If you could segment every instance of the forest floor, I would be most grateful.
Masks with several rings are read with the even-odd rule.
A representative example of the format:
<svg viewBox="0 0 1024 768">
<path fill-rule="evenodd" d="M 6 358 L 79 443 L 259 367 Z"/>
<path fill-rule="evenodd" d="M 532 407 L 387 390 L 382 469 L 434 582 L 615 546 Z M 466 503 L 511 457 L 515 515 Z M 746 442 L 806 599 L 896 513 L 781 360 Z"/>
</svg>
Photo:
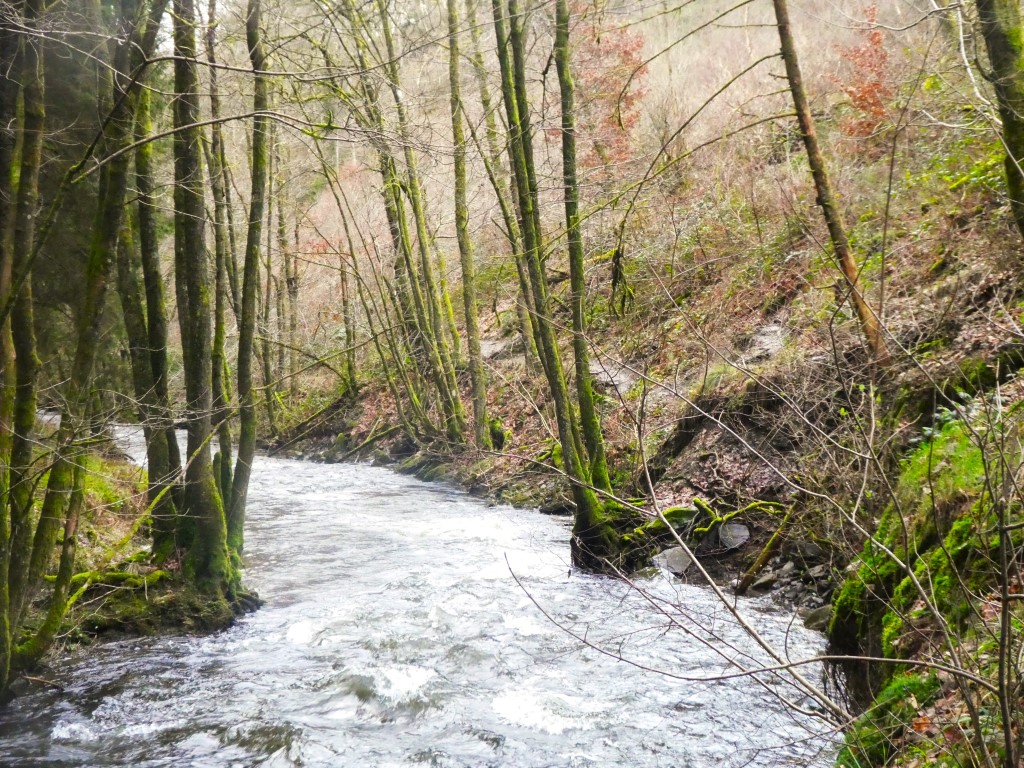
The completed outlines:
<svg viewBox="0 0 1024 768">
<path fill-rule="evenodd" d="M 204 602 L 190 593 L 181 574 L 181 563 L 175 559 L 156 564 L 152 557 L 152 540 L 147 507 L 145 470 L 122 453 L 109 434 L 98 434 L 82 458 L 85 482 L 84 497 L 78 526 L 74 573 L 71 585 L 71 605 L 51 655 L 59 654 L 69 646 L 84 645 L 97 641 L 173 632 L 211 631 L 223 627 L 223 620 L 208 615 Z M 42 601 L 29 607 L 28 626 L 43 619 L 47 605 Z M 39 439 L 47 442 L 52 425 L 43 423 Z M 45 475 L 37 485 L 39 495 L 46 486 Z"/>
</svg>

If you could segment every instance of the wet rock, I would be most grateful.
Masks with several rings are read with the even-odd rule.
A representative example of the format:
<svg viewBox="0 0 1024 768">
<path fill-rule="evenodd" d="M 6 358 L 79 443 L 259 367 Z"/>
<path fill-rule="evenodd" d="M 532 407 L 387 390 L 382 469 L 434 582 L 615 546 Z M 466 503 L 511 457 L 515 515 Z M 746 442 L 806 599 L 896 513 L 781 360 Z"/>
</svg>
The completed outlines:
<svg viewBox="0 0 1024 768">
<path fill-rule="evenodd" d="M 807 611 L 804 615 L 804 623 L 807 628 L 816 631 L 823 631 L 827 628 L 831 618 L 832 610 L 831 605 L 824 605 Z"/>
<path fill-rule="evenodd" d="M 574 514 L 575 506 L 573 502 L 565 500 L 555 500 L 541 505 L 537 510 L 542 514 L 554 516 L 563 516 L 570 517 Z"/>
<path fill-rule="evenodd" d="M 692 560 L 682 547 L 675 547 L 662 551 L 652 559 L 655 565 L 676 575 L 683 575 L 692 563 Z"/>
</svg>

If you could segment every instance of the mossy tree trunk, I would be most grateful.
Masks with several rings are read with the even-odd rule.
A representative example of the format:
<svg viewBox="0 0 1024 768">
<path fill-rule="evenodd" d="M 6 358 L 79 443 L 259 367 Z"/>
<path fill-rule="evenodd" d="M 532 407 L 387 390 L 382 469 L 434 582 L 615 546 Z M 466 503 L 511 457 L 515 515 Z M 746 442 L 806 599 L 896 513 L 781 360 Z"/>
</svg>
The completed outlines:
<svg viewBox="0 0 1024 768">
<path fill-rule="evenodd" d="M 986 45 L 991 71 L 991 77 L 1002 122 L 1002 137 L 1006 153 L 1005 164 L 1007 183 L 1012 210 L 1017 227 L 1024 237 L 1024 142 L 1024 27 L 1021 16 L 1020 0 L 976 0 L 981 31 Z"/>
<path fill-rule="evenodd" d="M 268 156 L 267 188 L 265 194 L 266 221 L 265 226 L 265 248 L 263 254 L 263 265 L 264 269 L 261 314 L 261 336 L 259 348 L 263 382 L 263 399 L 269 428 L 272 435 L 278 435 L 277 412 L 275 400 L 276 380 L 271 349 L 271 322 L 273 303 L 273 265 L 272 261 L 273 213 L 273 204 L 275 183 L 273 162 L 274 158 L 272 151 Z M 272 148 L 276 141 L 276 130 L 273 122 L 267 122 L 268 147 Z"/>
<path fill-rule="evenodd" d="M 25 605 L 38 586 L 52 558 L 56 536 L 62 525 L 74 527 L 75 501 L 84 481 L 79 470 L 81 447 L 78 440 L 87 431 L 93 369 L 99 343 L 101 321 L 111 267 L 121 229 L 130 154 L 126 151 L 131 141 L 140 85 L 128 72 L 137 71 L 155 46 L 156 34 L 166 1 L 157 0 L 149 7 L 135 0 L 125 0 L 121 5 L 118 26 L 128 32 L 112 49 L 112 66 L 98 70 L 105 73 L 100 89 L 100 113 L 108 115 L 101 143 L 101 156 L 109 159 L 102 169 L 97 207 L 87 259 L 81 311 L 77 325 L 74 357 L 63 398 L 63 407 L 43 503 L 33 537 L 24 582 L 23 598 Z M 15 662 L 20 665 L 33 664 L 49 643 L 44 632 L 66 612 L 68 568 L 60 571 L 51 593 L 48 614 L 39 636 L 29 639 L 16 650 Z M 61 560 L 73 559 L 76 539 L 73 535 L 67 542 Z M 87 9 L 98 23 L 100 8 L 96 2 Z"/>
<path fill-rule="evenodd" d="M 10 555 L 9 473 L 13 436 L 13 424 L 15 385 L 15 358 L 9 317 L 0 323 L 0 692 L 6 688 L 13 645 L 10 614 L 9 587 Z M 12 289 L 13 272 L 12 233 L 15 189 L 11 172 L 0 173 L 0 303 L 6 304 Z M 0 77 L 0 152 L 0 169 L 12 169 L 15 161 L 18 88 L 17 77 Z M 5 25 L 0 28 L 0 68 L 6 72 L 12 72 L 17 60 L 19 39 L 13 28 Z"/>
<path fill-rule="evenodd" d="M 512 252 L 520 291 L 520 299 L 516 305 L 521 337 L 524 345 L 524 355 L 527 365 L 533 369 L 538 361 L 536 319 L 533 299 L 528 274 L 523 257 L 522 236 L 516 219 L 515 188 L 510 182 L 507 171 L 501 159 L 502 149 L 497 127 L 498 123 L 488 83 L 488 74 L 481 49 L 476 0 L 466 0 L 467 23 L 471 31 L 472 51 L 471 59 L 485 119 L 487 151 L 477 142 L 493 190 L 497 199 Z"/>
<path fill-rule="evenodd" d="M 459 394 L 452 347 L 447 341 L 450 336 L 457 342 L 457 336 L 451 328 L 450 299 L 435 275 L 431 254 L 433 242 L 429 232 L 426 208 L 414 145 L 408 125 L 408 115 L 401 88 L 398 53 L 393 38 L 391 23 L 384 0 L 377 0 L 378 17 L 385 45 L 386 58 L 384 65 L 388 83 L 394 102 L 397 119 L 398 139 L 401 144 L 405 166 L 405 174 L 399 189 L 408 196 L 416 233 L 416 243 L 419 256 L 419 270 L 427 312 L 431 342 L 439 359 L 440 369 L 437 384 L 447 405 L 445 430 L 449 439 L 457 443 L 463 440 L 465 416 Z"/>
<path fill-rule="evenodd" d="M 257 306 L 256 297 L 259 280 L 260 254 L 269 158 L 269 120 L 265 113 L 268 105 L 268 85 L 265 70 L 265 55 L 261 32 L 261 0 L 249 0 L 246 19 L 246 40 L 254 78 L 253 119 L 251 146 L 251 193 L 243 268 L 237 368 L 237 389 L 240 413 L 239 442 L 227 523 L 229 544 L 237 552 L 242 550 L 244 542 L 244 524 L 247 493 L 256 444 L 256 391 L 253 380 L 253 367 Z"/>
<path fill-rule="evenodd" d="M 217 11 L 216 0 L 209 0 L 207 12 L 205 40 L 207 57 L 209 64 L 209 91 L 211 124 L 209 143 L 204 143 L 211 192 L 214 202 L 214 267 L 215 275 L 214 328 L 212 354 L 213 419 L 218 438 L 218 451 L 214 461 L 219 491 L 226 504 L 231 497 L 233 440 L 230 423 L 230 391 L 226 344 L 227 330 L 226 326 L 228 305 L 231 301 L 229 267 L 231 260 L 224 142 L 221 122 L 221 108 L 215 52 L 216 45 Z"/>
<path fill-rule="evenodd" d="M 517 0 L 508 0 L 507 15 L 500 0 L 492 0 L 492 5 L 503 94 L 510 132 L 509 151 L 520 207 L 525 262 L 528 268 L 537 319 L 539 352 L 552 397 L 564 465 L 570 481 L 575 505 L 572 548 L 573 560 L 577 565 L 596 570 L 606 569 L 619 553 L 620 543 L 591 484 L 590 474 L 585 464 L 577 422 L 569 396 L 556 335 L 550 314 L 548 293 L 542 258 L 542 236 L 538 203 L 539 198 L 533 155 L 525 70 L 526 49 L 523 13 Z"/>
<path fill-rule="evenodd" d="M 555 59 L 560 91 L 561 109 L 561 133 L 564 201 L 571 290 L 571 310 L 577 398 L 580 411 L 580 424 L 588 456 L 591 480 L 594 487 L 602 491 L 611 491 L 601 427 L 595 404 L 585 325 L 584 306 L 586 290 L 583 242 L 579 219 L 579 187 L 576 168 L 575 92 L 572 73 L 569 26 L 570 20 L 567 0 L 556 0 Z"/>
<path fill-rule="evenodd" d="M 863 295 L 858 267 L 854 259 L 842 213 L 831 182 L 824 156 L 819 144 L 814 120 L 803 81 L 789 17 L 787 0 L 773 0 L 775 14 L 787 79 L 793 101 L 820 207 L 829 233 L 834 255 L 846 284 L 847 292 L 856 312 L 863 335 L 874 363 L 883 367 L 889 362 L 889 354 L 878 318 Z"/>
<path fill-rule="evenodd" d="M 158 236 L 153 195 L 153 145 L 144 141 L 152 134 L 149 91 L 144 89 L 140 94 L 134 139 L 139 145 L 135 152 L 135 180 L 138 202 L 137 209 L 138 239 L 145 298 L 147 345 L 153 390 L 153 410 L 150 439 L 147 444 L 148 500 L 155 505 L 152 510 L 154 551 L 159 561 L 171 556 L 176 548 L 177 511 L 181 500 L 181 457 L 169 401 L 168 383 L 166 294 L 160 261 Z M 171 493 L 163 493 L 165 487 L 171 484 L 175 487 Z"/>
<path fill-rule="evenodd" d="M 9 595 L 12 632 L 17 635 L 34 581 L 30 567 L 33 537 L 32 526 L 32 460 L 36 414 L 36 381 L 39 364 L 36 351 L 31 278 L 29 274 L 14 302 L 10 318 L 14 349 L 16 382 L 13 421 L 13 441 L 10 460 L 10 552 Z M 25 38 L 21 44 L 15 67 L 21 88 L 21 119 L 19 131 L 20 158 L 18 163 L 17 188 L 14 204 L 12 255 L 13 272 L 20 273 L 25 269 L 34 242 L 35 222 L 39 199 L 38 184 L 45 130 L 44 60 L 41 54 L 41 40 Z M 43 11 L 42 0 L 33 0 L 24 5 L 24 24 L 31 29 L 40 22 Z M 42 520 L 38 527 L 44 530 L 49 526 Z"/>
<path fill-rule="evenodd" d="M 174 104 L 174 175 L 175 273 L 179 320 L 183 350 L 189 461 L 185 477 L 184 510 L 194 527 L 194 534 L 185 563 L 186 574 L 198 590 L 215 600 L 234 599 L 237 576 L 228 553 L 226 517 L 213 470 L 209 441 L 212 433 L 212 288 L 206 260 L 204 188 L 200 128 L 199 81 L 196 63 L 195 11 L 194 0 L 174 0 L 175 99 Z"/>
<path fill-rule="evenodd" d="M 476 279 L 473 247 L 468 229 L 469 223 L 467 199 L 466 160 L 466 144 L 463 126 L 460 65 L 458 0 L 447 0 L 449 57 L 450 102 L 454 158 L 454 199 L 456 232 L 461 262 L 464 311 L 470 375 L 472 390 L 474 439 L 477 447 L 490 448 L 491 443 L 487 420 L 486 395 L 486 379 L 482 356 L 476 292 Z"/>
<path fill-rule="evenodd" d="M 515 186 L 510 183 L 507 170 L 501 160 L 502 149 L 498 131 L 498 122 L 492 100 L 480 42 L 480 28 L 477 22 L 477 0 L 466 0 L 467 21 L 470 28 L 473 49 L 471 58 L 485 118 L 487 153 L 480 149 L 491 184 L 497 198 L 513 255 L 520 291 L 520 299 L 517 303 L 517 311 L 524 348 L 524 356 L 528 367 L 533 368 L 538 361 L 536 316 L 528 274 L 523 257 L 522 236 L 513 210 L 518 209 Z"/>
</svg>

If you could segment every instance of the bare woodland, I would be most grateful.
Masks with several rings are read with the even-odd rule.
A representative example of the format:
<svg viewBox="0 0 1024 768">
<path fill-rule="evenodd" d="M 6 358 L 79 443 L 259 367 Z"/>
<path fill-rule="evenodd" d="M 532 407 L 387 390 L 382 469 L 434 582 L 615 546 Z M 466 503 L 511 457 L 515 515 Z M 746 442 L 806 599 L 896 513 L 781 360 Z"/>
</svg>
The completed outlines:
<svg viewBox="0 0 1024 768">
<path fill-rule="evenodd" d="M 171 589 L 202 628 L 220 628 L 260 603 L 240 579 L 250 468 L 258 448 L 332 461 L 372 458 L 504 500 L 570 514 L 573 567 L 631 581 L 666 547 L 683 551 L 688 577 L 707 583 L 773 664 L 735 673 L 783 680 L 781 697 L 811 707 L 842 740 L 838 765 L 1024 765 L 1021 468 L 1024 191 L 1024 32 L 1019 1 L 855 0 L 335 0 L 2 1 L 0 21 L 0 691 L 62 643 L 80 600 L 103 590 Z M 735 601 L 788 557 L 806 577 L 799 608 L 817 613 L 832 645 L 826 659 L 794 659 L 759 636 Z M 146 491 L 127 494 L 116 547 L 98 560 L 78 549 L 96 523 L 95 459 L 114 421 L 142 423 L 149 457 Z M 117 566 L 142 539 L 148 542 L 141 571 Z M 809 664 L 828 661 L 837 685 L 823 686 Z M 40 407 L 60 412 L 55 432 L 36 424 Z M 734 547 L 722 531 L 739 523 L 749 537 Z"/>
</svg>

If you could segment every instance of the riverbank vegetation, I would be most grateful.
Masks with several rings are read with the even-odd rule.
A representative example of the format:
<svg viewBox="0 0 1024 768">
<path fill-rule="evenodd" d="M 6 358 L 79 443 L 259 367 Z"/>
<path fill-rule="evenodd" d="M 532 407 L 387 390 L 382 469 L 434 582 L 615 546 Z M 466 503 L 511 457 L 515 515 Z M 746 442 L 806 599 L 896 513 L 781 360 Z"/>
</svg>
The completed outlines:
<svg viewBox="0 0 1024 768">
<path fill-rule="evenodd" d="M 257 602 L 239 581 L 249 470 L 259 438 L 269 450 L 335 462 L 371 458 L 570 518 L 572 562 L 579 568 L 623 577 L 659 558 L 684 577 L 707 577 L 721 593 L 772 590 L 827 628 L 845 694 L 822 692 L 777 648 L 772 658 L 845 736 L 840 765 L 1017 765 L 1024 759 L 1021 572 L 1021 368 L 1024 363 L 1021 11 L 1017 0 L 939 3 L 794 0 L 623 3 L 585 0 L 295 3 L 166 1 L 44 5 L 28 0 L 3 6 L 0 130 L 0 386 L 0 685 L 49 647 L 95 564 L 75 560 L 83 496 L 95 472 L 82 457 L 101 423 L 130 417 L 145 426 L 149 476 L 140 518 L 152 541 L 144 566 L 106 572 L 101 583 L 171 580 L 218 607 L 219 625 Z M 58 433 L 39 449 L 34 416 L 40 403 L 61 411 Z M 25 606 L 35 603 L 47 618 L 27 624 Z M 180 452 L 173 426 L 186 426 L 188 447 Z"/>
</svg>

